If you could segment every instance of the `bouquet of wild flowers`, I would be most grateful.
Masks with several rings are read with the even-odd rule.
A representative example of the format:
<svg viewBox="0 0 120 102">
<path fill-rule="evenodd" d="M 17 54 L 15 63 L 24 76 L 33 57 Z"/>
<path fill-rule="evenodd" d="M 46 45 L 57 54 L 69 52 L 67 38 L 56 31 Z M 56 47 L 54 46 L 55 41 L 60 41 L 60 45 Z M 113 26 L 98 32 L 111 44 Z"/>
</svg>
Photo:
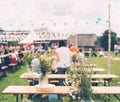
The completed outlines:
<svg viewBox="0 0 120 102">
<path fill-rule="evenodd" d="M 48 57 L 45 55 L 41 55 L 39 59 L 40 59 L 40 68 L 43 76 L 45 76 L 47 72 L 49 72 L 52 66 L 52 62 L 53 60 L 49 57 Z"/>
<path fill-rule="evenodd" d="M 73 63 L 75 63 L 77 60 L 78 56 L 77 52 L 73 52 L 75 53 L 71 53 L 71 58 Z"/>
<path fill-rule="evenodd" d="M 72 102 L 76 101 L 79 102 L 77 101 L 82 102 L 93 102 L 92 98 L 92 94 L 91 81 L 91 73 L 88 73 L 84 64 L 81 62 L 79 66 L 80 67 L 72 66 L 75 67 L 68 75 L 67 79 L 67 83 L 70 83 L 72 87 L 70 90 L 70 95 L 72 98 Z"/>
<path fill-rule="evenodd" d="M 35 55 L 31 54 L 26 53 L 24 56 L 27 64 L 31 69 L 31 63 L 34 57 L 34 56 Z"/>
</svg>

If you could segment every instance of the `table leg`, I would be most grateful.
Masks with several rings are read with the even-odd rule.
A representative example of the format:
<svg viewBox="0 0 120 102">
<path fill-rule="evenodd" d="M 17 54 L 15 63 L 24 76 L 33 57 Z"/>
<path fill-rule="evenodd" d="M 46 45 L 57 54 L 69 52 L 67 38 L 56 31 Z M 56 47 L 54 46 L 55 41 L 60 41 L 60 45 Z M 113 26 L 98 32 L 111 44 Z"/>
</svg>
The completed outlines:
<svg viewBox="0 0 120 102">
<path fill-rule="evenodd" d="M 106 86 L 106 79 L 104 79 L 104 86 Z"/>
<path fill-rule="evenodd" d="M 110 102 L 110 95 L 108 95 L 108 102 Z"/>
<path fill-rule="evenodd" d="M 16 102 L 18 102 L 18 94 L 16 94 Z"/>
<path fill-rule="evenodd" d="M 104 101 L 105 102 L 110 102 L 110 95 L 105 95 L 106 97 Z"/>
<path fill-rule="evenodd" d="M 21 94 L 21 102 L 23 99 L 23 94 Z"/>
<path fill-rule="evenodd" d="M 110 86 L 110 83 L 112 79 L 108 79 L 107 82 L 108 80 L 108 86 Z"/>
<path fill-rule="evenodd" d="M 104 86 L 107 86 L 107 82 L 108 82 L 108 86 L 110 86 L 110 83 L 112 79 L 104 79 Z"/>
</svg>

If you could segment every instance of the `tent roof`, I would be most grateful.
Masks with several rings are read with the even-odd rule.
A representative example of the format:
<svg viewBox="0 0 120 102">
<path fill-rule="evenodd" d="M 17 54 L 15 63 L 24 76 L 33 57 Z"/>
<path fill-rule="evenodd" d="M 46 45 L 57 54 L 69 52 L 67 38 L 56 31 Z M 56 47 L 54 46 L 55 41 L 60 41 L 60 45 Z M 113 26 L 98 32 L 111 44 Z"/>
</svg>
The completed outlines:
<svg viewBox="0 0 120 102">
<path fill-rule="evenodd" d="M 33 43 L 35 41 L 40 40 L 39 36 L 33 31 L 32 31 L 26 36 L 27 37 L 18 43 L 20 44 Z"/>
</svg>

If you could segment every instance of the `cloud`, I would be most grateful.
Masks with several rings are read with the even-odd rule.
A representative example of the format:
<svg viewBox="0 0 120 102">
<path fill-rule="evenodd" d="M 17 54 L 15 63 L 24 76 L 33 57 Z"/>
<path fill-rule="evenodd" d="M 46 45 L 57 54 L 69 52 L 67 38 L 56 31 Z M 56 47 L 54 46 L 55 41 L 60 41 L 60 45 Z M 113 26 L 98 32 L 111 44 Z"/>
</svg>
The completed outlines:
<svg viewBox="0 0 120 102">
<path fill-rule="evenodd" d="M 107 25 L 106 21 L 108 18 L 108 0 L 16 0 L 2 0 L 4 1 L 0 2 L 0 10 L 1 14 L 0 21 L 0 26 L 4 28 L 2 29 L 29 29 L 39 27 L 41 27 L 42 23 L 45 23 L 44 27 L 45 26 L 46 26 L 52 30 L 56 31 L 57 32 L 73 32 L 84 33 L 86 32 L 91 33 L 101 34 L 104 30 L 108 28 L 108 23 Z M 112 29 L 119 34 L 120 34 L 119 28 L 120 26 L 119 20 L 120 16 L 120 11 L 119 13 L 120 6 L 119 8 L 120 1 L 118 0 L 111 0 L 111 29 Z M 101 18 L 100 22 L 99 20 L 98 22 L 98 18 Z M 67 25 L 64 25 L 65 22 L 67 22 Z M 56 26 L 54 26 L 54 23 L 56 23 Z M 14 26 L 10 26 L 11 23 Z M 23 24 L 23 26 L 20 25 Z M 34 26 L 31 25 L 33 24 Z"/>
</svg>

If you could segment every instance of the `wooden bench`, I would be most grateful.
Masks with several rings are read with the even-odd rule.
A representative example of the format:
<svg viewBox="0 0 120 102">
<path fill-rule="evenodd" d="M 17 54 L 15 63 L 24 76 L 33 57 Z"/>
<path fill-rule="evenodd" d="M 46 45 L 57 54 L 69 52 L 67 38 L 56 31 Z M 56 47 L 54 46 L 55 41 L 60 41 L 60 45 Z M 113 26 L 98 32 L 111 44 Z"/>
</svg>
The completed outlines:
<svg viewBox="0 0 120 102">
<path fill-rule="evenodd" d="M 54 78 L 53 80 L 49 80 L 49 83 L 52 84 L 58 84 L 59 82 L 60 81 L 56 79 L 56 81 Z"/>
<path fill-rule="evenodd" d="M 13 72 L 17 69 L 17 64 L 15 63 L 11 63 L 13 64 L 9 64 L 9 70 Z"/>
<path fill-rule="evenodd" d="M 93 86 L 98 86 L 100 84 L 104 84 L 104 80 L 92 80 L 91 82 Z M 53 79 L 49 80 L 49 83 L 52 84 L 58 84 L 59 82 L 60 81 L 56 79 Z"/>
<path fill-rule="evenodd" d="M 98 86 L 99 84 L 103 84 L 104 86 L 104 80 L 92 80 L 91 82 L 93 87 L 94 86 Z"/>
<path fill-rule="evenodd" d="M 2 70 L 0 72 L 0 77 L 6 76 L 6 69 L 9 67 L 7 66 L 2 66 L 1 68 Z"/>
<path fill-rule="evenodd" d="M 44 89 L 38 90 L 37 91 L 36 86 L 9 86 L 1 92 L 4 94 L 15 94 L 16 98 L 16 102 L 18 102 L 18 96 L 19 94 L 23 96 L 23 94 L 68 94 L 71 93 L 67 90 L 71 89 L 70 87 L 72 86 L 65 87 L 67 86 L 56 86 L 52 89 L 46 89 L 46 92 Z M 116 96 L 119 95 L 120 95 L 120 87 L 116 86 L 112 86 L 108 87 L 107 85 L 107 87 L 103 86 L 93 86 L 92 89 L 93 90 L 92 94 L 99 95 L 113 95 L 120 101 L 119 97 Z M 109 102 L 110 102 L 110 96 L 108 101 Z M 22 96 L 21 98 L 23 98 Z"/>
<path fill-rule="evenodd" d="M 0 77 L 6 76 L 6 72 L 4 71 L 0 71 Z"/>
</svg>

